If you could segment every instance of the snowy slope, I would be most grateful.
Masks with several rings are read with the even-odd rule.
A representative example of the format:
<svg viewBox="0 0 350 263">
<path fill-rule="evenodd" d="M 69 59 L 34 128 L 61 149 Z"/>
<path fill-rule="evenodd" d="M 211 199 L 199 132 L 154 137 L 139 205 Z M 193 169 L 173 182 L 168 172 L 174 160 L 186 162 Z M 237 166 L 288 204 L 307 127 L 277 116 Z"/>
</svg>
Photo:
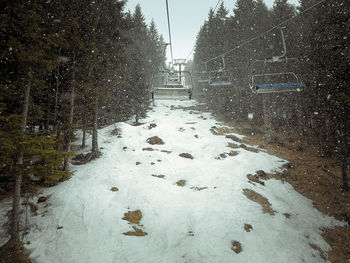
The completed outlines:
<svg viewBox="0 0 350 263">
<path fill-rule="evenodd" d="M 117 262 L 126 263 L 147 262 L 152 263 L 213 262 L 277 262 L 325 262 L 310 243 L 326 251 L 329 247 L 322 237 L 320 228 L 344 224 L 322 214 L 312 206 L 312 202 L 295 191 L 291 185 L 273 179 L 264 181 L 266 185 L 248 183 L 247 174 L 253 174 L 258 170 L 269 172 L 278 171 L 285 161 L 261 151 L 257 153 L 240 148 L 232 149 L 227 147 L 230 139 L 212 134 L 209 129 L 213 126 L 220 127 L 216 120 L 208 113 L 185 110 L 176 107 L 195 105 L 194 101 L 161 101 L 149 114 L 141 126 L 133 126 L 126 123 L 118 123 L 122 138 L 110 134 L 114 125 L 99 131 L 103 157 L 82 166 L 73 166 L 74 176 L 69 180 L 55 187 L 44 190 L 44 195 L 50 195 L 48 207 L 40 203 L 40 214 L 30 218 L 31 231 L 27 237 L 32 261 L 42 263 L 76 263 L 99 262 L 108 263 Z M 261 206 L 244 195 L 243 189 L 251 189 L 268 199 L 275 214 L 264 213 Z M 127 211 L 142 211 L 141 223 L 133 225 L 122 219 Z M 166 144 L 151 146 L 145 141 L 152 136 L 159 136 Z M 127 236 L 122 233 L 133 231 L 132 225 L 148 234 L 144 236 Z M 221 153 L 237 150 L 239 155 L 216 159 Z M 242 251 L 237 254 L 231 249 L 233 240 L 241 244 Z M 191 153 L 193 160 L 180 157 L 180 153 Z M 187 180 L 183 188 L 175 184 L 178 180 Z M 244 228 L 245 223 L 252 225 L 253 229 L 248 233 Z M 152 122 L 158 125 L 152 129 L 147 128 Z M 118 187 L 120 191 L 112 192 L 110 187 Z M 156 151 L 143 151 L 147 147 L 152 147 Z M 166 175 L 163 179 L 151 175 Z M 284 213 L 292 215 L 288 219 Z"/>
</svg>

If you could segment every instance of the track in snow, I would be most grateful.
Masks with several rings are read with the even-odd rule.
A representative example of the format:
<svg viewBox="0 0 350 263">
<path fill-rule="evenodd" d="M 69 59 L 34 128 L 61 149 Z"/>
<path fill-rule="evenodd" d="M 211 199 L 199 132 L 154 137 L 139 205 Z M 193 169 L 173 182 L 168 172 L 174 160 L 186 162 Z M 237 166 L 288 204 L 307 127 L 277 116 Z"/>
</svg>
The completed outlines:
<svg viewBox="0 0 350 263">
<path fill-rule="evenodd" d="M 122 123 L 116 125 L 120 131 L 122 138 L 110 135 L 114 125 L 99 131 L 100 144 L 103 148 L 101 158 L 83 166 L 74 166 L 75 173 L 71 179 L 53 188 L 45 189 L 44 195 L 51 195 L 48 208 L 40 207 L 40 215 L 30 218 L 31 231 L 27 238 L 30 243 L 27 247 L 31 252 L 31 259 L 39 263 L 120 262 L 178 263 L 185 262 L 279 262 L 325 262 L 318 251 L 309 246 L 313 244 L 326 251 L 330 246 L 322 239 L 320 227 L 330 227 L 341 223 L 322 214 L 312 206 L 312 202 L 299 194 L 288 184 L 273 179 L 265 181 L 265 186 L 248 183 L 247 174 L 253 174 L 258 170 L 269 172 L 279 171 L 285 161 L 261 151 L 255 153 L 241 148 L 233 149 L 239 153 L 235 156 L 218 159 L 219 154 L 234 150 L 226 146 L 233 141 L 223 136 L 212 135 L 211 126 L 222 127 L 209 113 L 180 109 L 197 103 L 186 101 L 159 101 L 140 127 Z M 261 206 L 244 196 L 243 189 L 251 189 L 268 199 L 275 214 L 264 213 Z M 138 226 L 122 219 L 126 211 L 142 211 L 142 218 Z M 122 234 L 132 230 L 135 226 L 148 234 L 141 237 L 127 236 Z M 150 145 L 145 141 L 151 136 L 158 136 L 164 141 L 164 145 Z M 243 250 L 237 254 L 232 250 L 232 241 L 239 241 Z M 190 153 L 195 159 L 180 158 L 180 153 Z M 249 233 L 244 228 L 244 224 L 251 224 L 253 228 Z M 175 183 L 185 179 L 185 184 L 182 188 Z M 116 193 L 109 190 L 114 186 L 120 188 Z M 155 151 L 143 151 L 148 147 L 152 147 Z M 156 124 L 156 128 L 147 128 L 152 123 Z M 151 175 L 166 175 L 163 179 Z M 283 213 L 292 215 L 288 220 Z"/>
</svg>

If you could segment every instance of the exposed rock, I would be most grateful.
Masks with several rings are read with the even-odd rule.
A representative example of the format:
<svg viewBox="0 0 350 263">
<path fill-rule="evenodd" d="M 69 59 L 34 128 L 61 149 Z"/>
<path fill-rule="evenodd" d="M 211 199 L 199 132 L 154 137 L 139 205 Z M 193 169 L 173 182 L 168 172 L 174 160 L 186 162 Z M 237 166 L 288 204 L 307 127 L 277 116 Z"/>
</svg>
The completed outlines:
<svg viewBox="0 0 350 263">
<path fill-rule="evenodd" d="M 138 161 L 137 160 L 136 165 L 140 165 L 142 163 Z"/>
<path fill-rule="evenodd" d="M 146 142 L 152 145 L 163 145 L 164 143 L 162 139 L 156 136 L 155 136 L 148 138 Z"/>
<path fill-rule="evenodd" d="M 242 247 L 240 242 L 236 241 L 232 241 L 231 245 L 232 244 L 231 250 L 232 249 L 236 254 L 240 254 L 238 253 L 242 252 Z"/>
<path fill-rule="evenodd" d="M 171 151 L 163 150 L 161 150 L 161 152 L 169 154 L 171 153 Z"/>
<path fill-rule="evenodd" d="M 179 154 L 180 157 L 190 159 L 194 159 L 194 158 L 191 154 L 187 153 L 183 153 Z"/>
</svg>

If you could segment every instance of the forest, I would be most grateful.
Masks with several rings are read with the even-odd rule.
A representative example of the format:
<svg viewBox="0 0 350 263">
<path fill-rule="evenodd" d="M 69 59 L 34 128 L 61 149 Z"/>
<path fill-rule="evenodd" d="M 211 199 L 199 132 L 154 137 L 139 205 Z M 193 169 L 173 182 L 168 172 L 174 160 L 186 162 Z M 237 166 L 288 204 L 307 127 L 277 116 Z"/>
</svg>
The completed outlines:
<svg viewBox="0 0 350 263">
<path fill-rule="evenodd" d="M 83 130 L 82 149 L 86 145 L 85 132 L 92 132 L 92 150 L 84 159 L 90 160 L 99 156 L 98 137 L 98 129 L 106 125 L 134 117 L 136 122 L 145 114 L 149 104 L 149 81 L 153 73 L 165 64 L 164 42 L 153 22 L 147 26 L 139 4 L 132 13 L 124 10 L 125 1 L 89 1 L 85 0 L 71 1 L 35 1 L 1 1 L 0 8 L 0 132 L 0 187 L 1 194 L 14 192 L 11 241 L 20 242 L 19 228 L 20 196 L 30 193 L 34 194 L 39 186 L 51 186 L 70 177 L 69 164 L 68 160 L 72 155 L 71 143 L 76 129 Z"/>
<path fill-rule="evenodd" d="M 297 141 L 297 149 L 301 150 L 312 145 L 317 145 L 321 156 L 337 158 L 342 169 L 343 189 L 348 192 L 347 172 L 349 168 L 350 144 L 350 66 L 349 32 L 350 28 L 350 2 L 345 0 L 326 1 L 310 0 L 300 0 L 300 4 L 297 8 L 286 0 L 275 0 L 272 9 L 268 9 L 263 0 L 238 0 L 232 16 L 228 16 L 229 11 L 222 2 L 215 12 L 211 9 L 197 36 L 193 62 L 187 66 L 199 79 L 202 72 L 216 72 L 223 69 L 233 85 L 228 87 L 210 87 L 208 83 L 198 82 L 193 95 L 206 102 L 212 111 L 227 121 L 234 120 L 255 127 L 251 132 L 256 132 L 258 127 L 264 127 L 262 131 L 268 141 L 278 142 L 291 136 Z M 292 70 L 305 83 L 307 88 L 301 92 L 258 94 L 253 93 L 249 85 L 251 76 L 256 70 L 263 74 L 267 72 L 284 72 Z M 288 58 L 296 58 L 299 63 L 280 63 L 273 69 L 263 66 L 251 68 L 255 61 L 283 55 L 283 48 L 280 27 L 284 33 Z"/>
<path fill-rule="evenodd" d="M 10 240 L 0 250 L 6 249 L 13 253 L 8 262 L 27 262 L 24 258 L 22 238 L 25 233 L 21 227 L 23 199 L 33 197 L 41 188 L 54 186 L 72 177 L 70 163 L 76 149 L 71 148 L 78 129 L 82 134 L 79 150 L 87 147 L 87 134 L 91 134 L 91 148 L 88 153 L 81 156 L 79 162 L 86 163 L 101 156 L 98 140 L 98 130 L 115 123 L 131 120 L 137 126 L 151 108 L 152 76 L 166 67 L 166 50 L 167 44 L 159 33 L 154 22 L 146 23 L 140 5 L 131 12 L 126 10 L 126 0 L 76 0 L 72 1 L 4 0 L 0 5 L 0 196 L 13 196 L 9 226 Z M 285 0 L 275 0 L 272 8 L 268 8 L 263 0 L 237 0 L 232 16 L 222 1 L 218 8 L 212 8 L 198 33 L 192 61 L 188 61 L 186 69 L 194 76 L 193 98 L 204 103 L 214 115 L 227 122 L 233 121 L 247 127 L 252 134 L 261 132 L 267 142 L 282 143 L 287 138 L 295 141 L 297 152 L 312 146 L 317 146 L 319 156 L 335 158 L 341 170 L 342 180 L 341 191 L 349 192 L 348 175 L 350 160 L 350 54 L 349 43 L 350 21 L 350 0 L 300 0 L 298 8 Z M 290 58 L 297 58 L 292 70 L 307 87 L 301 92 L 254 94 L 250 86 L 252 72 L 269 68 L 251 69 L 255 61 L 269 59 L 283 54 Z M 204 82 L 199 82 L 200 73 L 223 72 L 233 85 L 223 88 L 213 87 Z M 287 54 L 284 53 L 281 32 L 284 32 Z M 276 68 L 283 72 L 286 68 Z"/>
</svg>

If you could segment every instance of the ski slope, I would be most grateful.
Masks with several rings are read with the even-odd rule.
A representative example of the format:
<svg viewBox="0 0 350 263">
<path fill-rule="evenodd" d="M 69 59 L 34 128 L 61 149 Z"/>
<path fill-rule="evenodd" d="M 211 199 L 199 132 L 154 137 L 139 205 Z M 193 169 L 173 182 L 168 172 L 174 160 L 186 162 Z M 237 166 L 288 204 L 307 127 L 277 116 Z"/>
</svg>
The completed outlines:
<svg viewBox="0 0 350 263">
<path fill-rule="evenodd" d="M 265 185 L 249 182 L 247 175 L 263 169 L 266 173 L 279 171 L 286 161 L 261 151 L 253 152 L 242 148 L 232 149 L 227 145 L 235 142 L 223 135 L 214 135 L 210 130 L 212 126 L 223 127 L 210 114 L 181 108 L 197 104 L 192 101 L 158 101 L 139 127 L 124 122 L 99 130 L 99 145 L 103 154 L 101 158 L 81 166 L 71 166 L 74 173 L 71 179 L 54 187 L 43 190 L 43 195 L 50 195 L 47 203 L 40 203 L 38 215 L 29 218 L 30 232 L 26 238 L 33 262 L 44 263 L 132 263 L 141 262 L 145 263 L 226 262 L 264 262 L 273 263 L 294 262 L 326 262 L 312 245 L 326 251 L 331 249 L 322 237 L 320 228 L 345 224 L 324 215 L 314 208 L 311 201 L 296 192 L 290 184 L 272 179 L 264 181 Z M 243 189 L 250 189 L 268 199 L 274 213 L 264 213 L 261 205 L 247 198 Z M 139 223 L 132 223 L 122 219 L 127 212 L 141 210 L 142 217 Z M 156 135 L 164 141 L 164 145 L 150 145 L 145 140 Z M 136 230 L 143 232 L 144 236 L 130 236 L 122 234 Z M 223 158 L 218 155 L 235 150 L 239 154 Z M 110 133 L 116 126 L 119 130 L 121 139 Z M 194 159 L 181 158 L 180 153 L 190 153 Z M 241 249 L 234 247 L 232 241 L 239 242 Z M 244 224 L 249 224 L 253 227 L 248 233 Z M 184 179 L 182 187 L 175 183 Z M 112 192 L 111 187 L 118 187 L 118 191 Z M 157 124 L 155 128 L 149 128 L 149 124 Z M 154 151 L 142 150 L 150 146 Z M 161 179 L 153 175 L 165 175 Z"/>
</svg>

